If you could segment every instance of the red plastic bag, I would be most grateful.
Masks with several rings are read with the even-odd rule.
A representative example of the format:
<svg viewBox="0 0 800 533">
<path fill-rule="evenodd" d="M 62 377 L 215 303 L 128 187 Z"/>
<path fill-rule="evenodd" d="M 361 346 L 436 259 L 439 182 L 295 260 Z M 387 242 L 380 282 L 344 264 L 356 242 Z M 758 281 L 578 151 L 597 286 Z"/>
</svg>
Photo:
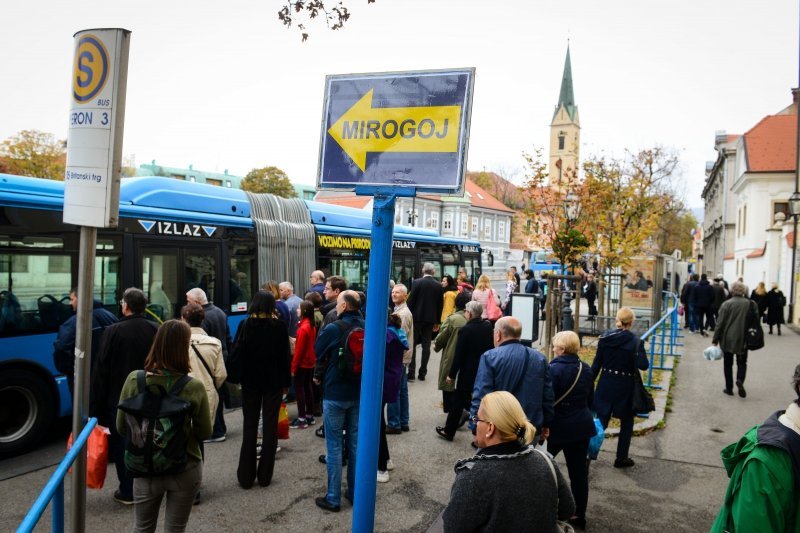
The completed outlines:
<svg viewBox="0 0 800 533">
<path fill-rule="evenodd" d="M 286 403 L 281 403 L 278 420 L 278 424 L 277 431 L 278 439 L 284 440 L 289 439 L 289 420 L 288 411 Z"/>
<path fill-rule="evenodd" d="M 487 318 L 493 322 L 497 320 L 502 317 L 502 311 L 497 304 L 493 290 L 490 290 L 489 297 L 487 301 Z"/>
<path fill-rule="evenodd" d="M 99 489 L 103 488 L 106 475 L 108 454 L 108 436 L 110 432 L 108 428 L 98 425 L 94 427 L 86 443 L 87 458 L 87 470 L 86 475 L 87 487 L 93 489 Z M 67 451 L 71 448 L 74 435 L 70 434 L 67 445 Z"/>
</svg>

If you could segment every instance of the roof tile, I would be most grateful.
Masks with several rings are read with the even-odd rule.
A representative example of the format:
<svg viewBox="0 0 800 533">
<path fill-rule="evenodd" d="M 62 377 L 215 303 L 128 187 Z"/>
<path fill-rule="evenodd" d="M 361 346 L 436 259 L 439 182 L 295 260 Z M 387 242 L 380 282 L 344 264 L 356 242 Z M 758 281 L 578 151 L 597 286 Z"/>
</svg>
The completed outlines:
<svg viewBox="0 0 800 533">
<path fill-rule="evenodd" d="M 744 138 L 748 164 L 748 172 L 766 172 L 795 171 L 796 167 L 797 147 L 797 114 L 793 115 L 770 115 L 765 117 L 745 134 Z"/>
</svg>

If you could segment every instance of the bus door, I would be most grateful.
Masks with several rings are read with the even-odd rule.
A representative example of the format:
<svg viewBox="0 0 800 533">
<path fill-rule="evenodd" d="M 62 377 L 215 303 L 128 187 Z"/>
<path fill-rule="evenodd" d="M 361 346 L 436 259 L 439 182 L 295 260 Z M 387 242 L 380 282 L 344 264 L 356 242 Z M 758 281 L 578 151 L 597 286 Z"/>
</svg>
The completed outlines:
<svg viewBox="0 0 800 533">
<path fill-rule="evenodd" d="M 435 272 L 434 277 L 440 280 L 444 273 L 450 273 L 448 272 L 443 272 L 443 257 L 441 245 L 428 244 L 420 246 L 420 272 L 425 263 L 430 263 L 434 266 Z M 457 267 L 455 272 L 457 275 Z"/>
<path fill-rule="evenodd" d="M 222 287 L 216 282 L 221 278 L 220 267 L 220 248 L 219 244 L 185 245 L 177 247 L 173 244 L 154 244 L 150 242 L 140 242 L 137 248 L 135 273 L 137 286 L 141 287 L 148 299 L 148 309 L 151 315 L 162 321 L 179 317 L 180 309 L 186 302 L 185 294 L 188 290 L 198 287 L 205 291 L 209 301 L 220 302 L 222 297 Z"/>
<path fill-rule="evenodd" d="M 441 275 L 448 275 L 452 276 L 454 280 L 457 279 L 458 270 L 460 266 L 460 261 L 459 252 L 456 246 L 452 245 L 444 245 L 442 248 L 442 268 Z"/>
<path fill-rule="evenodd" d="M 415 269 L 417 261 L 415 250 L 402 250 L 394 249 L 392 256 L 392 263 L 391 278 L 397 283 L 402 283 L 410 290 L 412 281 L 415 277 Z"/>
<path fill-rule="evenodd" d="M 480 252 L 472 253 L 462 252 L 462 264 L 465 268 L 467 273 L 469 283 L 474 286 L 477 284 L 477 281 L 481 274 Z"/>
</svg>

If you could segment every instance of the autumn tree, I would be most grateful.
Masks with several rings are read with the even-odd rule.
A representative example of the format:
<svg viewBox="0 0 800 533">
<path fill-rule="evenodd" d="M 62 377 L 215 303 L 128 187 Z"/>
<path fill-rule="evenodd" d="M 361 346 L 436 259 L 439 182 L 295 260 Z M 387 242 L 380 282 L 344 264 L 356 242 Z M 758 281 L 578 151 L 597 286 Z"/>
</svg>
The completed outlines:
<svg viewBox="0 0 800 533">
<path fill-rule="evenodd" d="M 66 166 L 66 141 L 56 140 L 52 134 L 34 130 L 24 130 L 0 143 L 0 161 L 5 172 L 13 174 L 58 180 L 63 180 Z"/>
<path fill-rule="evenodd" d="M 532 154 L 523 154 L 527 165 L 525 197 L 527 201 L 525 208 L 525 212 L 529 219 L 536 221 L 534 225 L 542 236 L 546 247 L 550 248 L 559 259 L 559 263 L 564 266 L 576 264 L 582 255 L 591 245 L 586 236 L 588 230 L 586 218 L 581 214 L 588 203 L 584 183 L 574 168 L 560 169 L 559 178 L 552 180 L 542 156 L 542 150 L 538 149 Z"/>
<path fill-rule="evenodd" d="M 286 173 L 277 167 L 271 166 L 258 169 L 254 169 L 249 172 L 241 182 L 241 188 L 246 191 L 254 193 L 268 193 L 287 198 L 292 198 L 297 196 L 297 195 Z"/>
<path fill-rule="evenodd" d="M 307 25 L 314 21 L 323 21 L 330 30 L 340 30 L 350 18 L 350 12 L 343 2 L 334 3 L 321 0 L 286 0 L 278 13 L 278 18 L 288 29 L 294 25 L 300 32 L 302 40 L 306 41 L 309 36 Z M 374 3 L 375 0 L 367 0 L 367 4 Z"/>
</svg>

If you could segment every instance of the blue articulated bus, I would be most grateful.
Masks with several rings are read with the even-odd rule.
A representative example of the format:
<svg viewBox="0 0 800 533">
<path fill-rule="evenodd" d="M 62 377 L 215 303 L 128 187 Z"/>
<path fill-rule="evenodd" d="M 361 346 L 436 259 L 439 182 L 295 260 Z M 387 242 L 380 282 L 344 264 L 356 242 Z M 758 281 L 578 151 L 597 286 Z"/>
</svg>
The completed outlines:
<svg viewBox="0 0 800 533">
<path fill-rule="evenodd" d="M 189 288 L 204 288 L 210 300 L 228 313 L 232 332 L 244 317 L 251 297 L 266 280 L 291 281 L 300 297 L 306 292 L 310 272 L 319 269 L 329 275 L 342 275 L 357 291 L 366 288 L 370 244 L 371 212 L 305 200 L 282 198 L 168 178 L 146 177 L 122 180 L 118 228 L 97 230 L 94 294 L 111 313 L 119 314 L 118 302 L 125 287 L 139 286 L 149 298 L 148 313 L 157 321 L 177 317 Z M 0 174 L 0 457 L 31 449 L 45 434 L 55 418 L 71 415 L 71 399 L 65 377 L 54 368 L 53 347 L 59 325 L 72 314 L 68 296 L 78 279 L 79 227 L 62 223 L 64 182 Z M 391 278 L 407 283 L 420 274 L 422 263 L 432 262 L 440 273 L 454 274 L 463 265 L 474 280 L 481 274 L 479 242 L 444 238 L 432 231 L 396 226 Z"/>
</svg>

